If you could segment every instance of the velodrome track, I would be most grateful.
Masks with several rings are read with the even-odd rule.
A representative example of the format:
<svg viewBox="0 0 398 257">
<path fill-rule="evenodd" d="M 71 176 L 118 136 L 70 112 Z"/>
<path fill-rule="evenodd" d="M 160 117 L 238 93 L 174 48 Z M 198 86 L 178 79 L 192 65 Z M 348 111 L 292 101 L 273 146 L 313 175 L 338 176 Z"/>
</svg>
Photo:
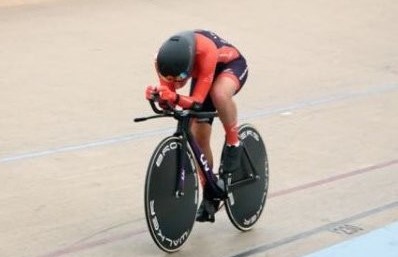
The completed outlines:
<svg viewBox="0 0 398 257">
<path fill-rule="evenodd" d="M 398 45 L 398 2 L 393 0 L 315 1 L 269 1 L 251 0 L 236 4 L 229 1 L 176 1 L 22 0 L 18 1 L 0 0 L 0 257 L 167 256 L 155 246 L 147 231 L 144 215 L 143 193 L 145 173 L 150 154 L 161 139 L 174 131 L 173 120 L 150 121 L 134 125 L 132 118 L 152 113 L 143 96 L 144 86 L 156 82 L 152 61 L 158 46 L 170 33 L 191 28 L 206 28 L 214 30 L 238 46 L 248 59 L 250 70 L 248 82 L 237 97 L 240 121 L 253 123 L 262 133 L 268 149 L 270 161 L 270 187 L 266 210 L 256 227 L 251 232 L 241 233 L 231 225 L 224 210 L 218 213 L 214 224 L 196 224 L 186 245 L 175 256 L 239 256 L 298 257 L 320 253 L 315 257 L 334 256 L 323 254 L 322 249 L 363 238 L 363 248 L 376 246 L 386 235 L 365 237 L 381 229 L 397 234 L 392 225 L 398 221 Z M 224 132 L 217 121 L 214 126 L 213 149 L 219 153 Z M 382 248 L 377 256 L 398 256 L 398 248 L 392 243 L 388 249 Z"/>
</svg>

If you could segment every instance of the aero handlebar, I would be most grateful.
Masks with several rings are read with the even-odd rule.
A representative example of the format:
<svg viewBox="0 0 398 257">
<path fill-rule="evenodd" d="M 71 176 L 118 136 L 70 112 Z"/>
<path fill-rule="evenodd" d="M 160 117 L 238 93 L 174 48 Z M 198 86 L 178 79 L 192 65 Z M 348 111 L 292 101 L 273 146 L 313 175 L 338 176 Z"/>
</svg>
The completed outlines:
<svg viewBox="0 0 398 257">
<path fill-rule="evenodd" d="M 153 115 L 144 117 L 135 118 L 133 122 L 140 122 L 145 121 L 149 119 L 165 117 L 173 117 L 178 120 L 185 117 L 186 118 L 198 118 L 200 119 L 217 117 L 219 113 L 215 112 L 204 112 L 187 109 L 180 110 L 171 105 L 172 104 L 167 103 L 168 107 L 167 109 L 163 109 L 159 107 L 156 103 L 158 103 L 158 99 L 159 99 L 158 95 L 155 95 L 154 99 L 149 100 L 150 105 L 153 111 L 157 115 Z"/>
</svg>

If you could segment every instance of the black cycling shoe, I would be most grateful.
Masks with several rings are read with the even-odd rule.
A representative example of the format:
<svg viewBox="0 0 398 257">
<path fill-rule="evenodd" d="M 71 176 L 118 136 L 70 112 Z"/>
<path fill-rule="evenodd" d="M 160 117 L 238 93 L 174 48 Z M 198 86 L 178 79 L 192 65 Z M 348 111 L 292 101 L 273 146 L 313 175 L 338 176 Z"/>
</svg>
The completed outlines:
<svg viewBox="0 0 398 257">
<path fill-rule="evenodd" d="M 214 223 L 215 221 L 215 214 L 218 210 L 220 202 L 219 200 L 211 200 L 204 198 L 203 199 L 197 212 L 196 217 L 196 221 L 201 222 L 210 222 Z"/>
<path fill-rule="evenodd" d="M 243 147 L 241 142 L 238 146 L 226 146 L 225 149 L 223 160 L 223 172 L 226 173 L 232 173 L 240 169 L 241 165 L 241 159 L 243 151 Z"/>
<path fill-rule="evenodd" d="M 214 191 L 214 189 L 212 190 L 208 185 L 208 184 L 205 185 L 203 191 L 203 199 L 197 212 L 196 217 L 196 221 L 201 222 L 214 222 L 215 220 L 215 213 L 218 211 L 220 203 L 224 196 L 224 185 L 222 180 L 218 180 L 217 183 L 218 190 Z"/>
</svg>

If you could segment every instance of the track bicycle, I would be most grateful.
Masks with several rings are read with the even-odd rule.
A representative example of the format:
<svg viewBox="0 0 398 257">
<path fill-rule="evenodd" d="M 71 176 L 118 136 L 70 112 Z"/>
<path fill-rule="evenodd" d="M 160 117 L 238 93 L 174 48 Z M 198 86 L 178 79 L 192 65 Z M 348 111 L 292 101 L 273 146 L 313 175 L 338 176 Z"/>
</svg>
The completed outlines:
<svg viewBox="0 0 398 257">
<path fill-rule="evenodd" d="M 222 171 L 223 153 L 221 157 L 221 163 L 218 175 L 215 175 L 206 158 L 197 144 L 189 129 L 189 124 L 193 118 L 204 119 L 218 116 L 216 112 L 200 112 L 192 110 L 179 110 L 171 106 L 167 109 L 160 108 L 156 99 L 149 101 L 155 115 L 133 119 L 136 123 L 154 118 L 171 117 L 177 120 L 177 127 L 174 134 L 163 139 L 158 145 L 152 155 L 148 166 L 145 183 L 145 213 L 148 228 L 152 238 L 158 247 L 165 252 L 171 253 L 179 250 L 187 240 L 192 230 L 194 224 L 199 202 L 199 184 L 198 172 L 202 172 L 202 176 L 214 195 L 224 202 L 229 219 L 236 228 L 242 231 L 249 231 L 258 220 L 264 209 L 267 196 L 268 184 L 268 161 L 265 146 L 259 132 L 251 124 L 244 124 L 239 127 L 239 137 L 244 149 L 241 160 L 241 168 L 238 172 L 228 173 Z M 226 146 L 224 142 L 224 150 Z"/>
</svg>

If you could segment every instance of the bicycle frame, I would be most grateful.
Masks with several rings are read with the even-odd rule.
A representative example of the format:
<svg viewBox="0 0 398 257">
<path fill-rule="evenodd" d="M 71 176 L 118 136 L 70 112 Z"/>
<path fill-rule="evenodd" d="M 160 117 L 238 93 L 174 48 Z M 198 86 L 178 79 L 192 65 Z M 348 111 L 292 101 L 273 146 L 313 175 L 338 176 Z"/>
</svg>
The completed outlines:
<svg viewBox="0 0 398 257">
<path fill-rule="evenodd" d="M 188 144 L 192 152 L 197 164 L 198 164 L 205 179 L 214 194 L 219 196 L 224 194 L 224 192 L 221 188 L 216 185 L 217 177 L 214 175 L 213 170 L 204 154 L 196 142 L 196 141 L 190 131 L 191 116 L 187 114 L 175 118 L 178 119 L 177 130 L 173 135 L 180 137 L 182 142 L 179 160 L 178 171 L 176 194 L 177 197 L 184 195 L 184 185 L 185 171 L 184 169 L 186 161 L 184 157 L 184 153 L 188 151 Z M 211 113 L 207 116 L 215 116 L 217 113 Z"/>
<path fill-rule="evenodd" d="M 252 182 L 259 179 L 258 172 L 255 168 L 246 148 L 244 146 L 244 152 L 253 171 L 253 173 L 249 174 L 247 178 L 242 179 L 231 184 L 230 179 L 232 174 L 228 174 L 228 184 L 225 188 L 221 188 L 217 184 L 218 179 L 213 172 L 213 168 L 209 166 L 209 162 L 200 148 L 190 131 L 190 123 L 193 118 L 208 118 L 217 116 L 217 112 L 197 112 L 190 110 L 177 110 L 170 106 L 169 105 L 170 110 L 165 110 L 158 108 L 156 104 L 157 98 L 149 101 L 152 108 L 156 115 L 140 118 L 136 118 L 135 122 L 143 121 L 149 119 L 163 117 L 173 117 L 178 121 L 177 125 L 177 129 L 173 136 L 181 137 L 181 149 L 178 160 L 178 175 L 176 183 L 176 189 L 175 193 L 176 197 L 180 197 L 184 195 L 185 173 L 184 167 L 187 161 L 184 156 L 184 152 L 192 152 L 194 156 L 193 156 L 196 162 L 199 166 L 203 175 L 213 194 L 221 198 L 226 198 L 228 193 L 232 188 Z M 192 151 L 187 148 L 189 146 Z"/>
<path fill-rule="evenodd" d="M 228 179 L 228 183 L 226 188 L 222 190 L 217 184 L 217 177 L 214 175 L 213 168 L 208 165 L 208 161 L 198 145 L 197 144 L 189 129 L 189 125 L 190 117 L 186 117 L 181 120 L 180 119 L 178 124 L 176 133 L 173 135 L 182 137 L 182 146 L 180 154 L 179 174 L 177 184 L 176 195 L 179 196 L 183 195 L 185 172 L 183 168 L 185 164 L 184 162 L 183 153 L 189 149 L 186 149 L 188 143 L 191 148 L 194 155 L 195 159 L 204 175 L 206 182 L 211 182 L 207 185 L 209 185 L 212 191 L 212 193 L 218 196 L 227 197 L 227 193 L 234 188 L 237 187 L 252 183 L 260 178 L 250 155 L 247 149 L 243 146 L 244 151 L 244 155 L 246 156 L 251 169 L 247 172 L 248 177 L 236 181 L 231 183 L 231 174 L 227 174 Z"/>
<path fill-rule="evenodd" d="M 204 183 L 204 197 L 213 197 L 214 200 L 223 201 L 229 218 L 234 226 L 241 231 L 250 230 L 257 221 L 263 210 L 266 199 L 268 186 L 268 167 L 265 146 L 257 130 L 249 124 L 239 125 L 239 136 L 244 150 L 241 162 L 241 169 L 233 172 L 224 172 L 222 162 L 220 168 L 219 175 L 215 175 L 209 163 L 191 131 L 191 126 L 195 119 L 217 117 L 217 112 L 203 112 L 192 110 L 182 110 L 169 105 L 169 108 L 160 109 L 157 95 L 153 100 L 149 101 L 155 115 L 134 119 L 135 122 L 144 121 L 148 119 L 164 117 L 172 117 L 177 120 L 177 126 L 174 134 L 165 138 L 159 143 L 151 157 L 147 171 L 145 186 L 145 215 L 149 231 L 154 241 L 159 248 L 169 253 L 177 251 L 184 244 L 192 229 L 194 223 L 197 219 L 198 203 L 198 171 Z M 164 153 L 173 150 L 163 165 Z M 226 144 L 221 157 L 223 162 L 227 148 Z"/>
<path fill-rule="evenodd" d="M 176 197 L 180 197 L 184 195 L 185 170 L 184 169 L 186 162 L 184 155 L 185 152 L 192 152 L 195 160 L 202 172 L 206 181 L 213 193 L 217 196 L 224 196 L 225 194 L 224 190 L 217 185 L 217 177 L 213 172 L 213 168 L 209 166 L 209 163 L 202 151 L 196 142 L 190 131 L 190 123 L 193 118 L 208 118 L 217 116 L 217 112 L 197 112 L 190 110 L 177 110 L 169 105 L 170 110 L 164 110 L 157 107 L 156 103 L 159 97 L 155 95 L 154 99 L 149 101 L 151 108 L 157 114 L 147 117 L 135 118 L 134 121 L 139 122 L 154 118 L 167 117 L 173 117 L 178 121 L 177 125 L 177 129 L 174 135 L 181 138 L 181 151 L 179 155 L 178 162 L 179 167 L 175 193 Z M 189 146 L 192 151 L 187 148 Z"/>
</svg>

